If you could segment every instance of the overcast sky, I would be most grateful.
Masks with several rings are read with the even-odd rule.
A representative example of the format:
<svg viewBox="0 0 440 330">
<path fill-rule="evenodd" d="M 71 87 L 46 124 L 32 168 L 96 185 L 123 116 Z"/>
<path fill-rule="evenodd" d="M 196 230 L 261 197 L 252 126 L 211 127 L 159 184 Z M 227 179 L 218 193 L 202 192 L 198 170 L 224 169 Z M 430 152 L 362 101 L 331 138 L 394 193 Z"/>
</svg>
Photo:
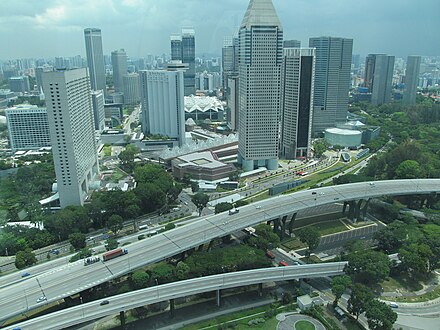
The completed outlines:
<svg viewBox="0 0 440 330">
<path fill-rule="evenodd" d="M 196 31 L 196 52 L 220 54 L 224 37 L 235 33 L 245 13 L 249 0 L 0 0 L 0 59 L 85 55 L 83 29 L 87 27 L 96 27 L 102 29 L 104 53 L 108 54 L 114 49 L 125 48 L 129 56 L 138 57 L 153 54 L 169 53 L 169 34 L 179 32 L 181 27 L 194 27 Z M 354 52 L 363 55 L 374 52 L 386 53 L 402 57 L 413 54 L 424 55 L 440 55 L 440 0 L 272 0 L 283 25 L 285 39 L 298 39 L 302 41 L 303 46 L 308 46 L 308 38 L 314 36 L 335 36 L 354 38 Z"/>
</svg>

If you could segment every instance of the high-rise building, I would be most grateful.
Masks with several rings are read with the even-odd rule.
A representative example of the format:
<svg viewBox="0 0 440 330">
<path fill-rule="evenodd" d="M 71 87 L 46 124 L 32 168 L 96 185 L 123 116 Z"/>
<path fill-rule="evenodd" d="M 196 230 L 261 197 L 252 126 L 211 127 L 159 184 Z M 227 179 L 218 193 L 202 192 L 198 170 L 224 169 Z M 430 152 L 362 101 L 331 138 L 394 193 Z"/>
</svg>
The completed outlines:
<svg viewBox="0 0 440 330">
<path fill-rule="evenodd" d="M 366 59 L 365 70 L 365 77 L 364 81 L 365 85 L 372 94 L 371 99 L 371 103 L 374 105 L 381 105 L 391 102 L 392 84 L 395 57 L 383 54 L 369 54 Z"/>
<path fill-rule="evenodd" d="M 90 87 L 90 83 L 87 68 L 74 70 L 49 72 L 43 73 L 43 82 L 45 94 L 52 147 L 60 204 L 62 208 L 71 205 L 82 205 L 87 196 L 92 181 L 99 170 L 95 136 L 93 114 Z"/>
<path fill-rule="evenodd" d="M 235 75 L 231 75 L 228 79 L 226 95 L 227 101 L 227 109 L 226 114 L 228 126 L 231 130 L 236 131 L 239 126 L 239 78 L 238 73 Z"/>
<path fill-rule="evenodd" d="M 403 94 L 403 103 L 407 105 L 412 105 L 416 104 L 416 100 L 417 90 L 418 83 L 420 70 L 421 58 L 420 56 L 408 56 L 407 61 L 405 75 L 405 88 Z"/>
<path fill-rule="evenodd" d="M 55 57 L 55 66 L 54 64 L 55 69 L 65 69 L 66 67 L 65 62 L 63 57 Z"/>
<path fill-rule="evenodd" d="M 224 44 L 222 50 L 222 82 L 223 92 L 227 94 L 228 85 L 227 85 L 229 77 L 233 75 L 238 75 L 238 38 L 234 37 L 229 37 L 224 39 Z"/>
<path fill-rule="evenodd" d="M 124 92 L 123 77 L 126 73 L 127 75 L 128 69 L 127 56 L 125 50 L 123 49 L 119 49 L 121 50 L 116 50 L 111 53 L 111 57 L 113 70 L 113 80 L 116 93 L 117 92 Z"/>
<path fill-rule="evenodd" d="M 184 85 L 185 83 L 184 91 L 186 96 L 193 94 L 194 95 L 196 91 L 195 86 L 195 33 L 194 29 L 183 28 L 180 35 L 171 35 L 171 60 L 183 61 L 181 62 L 188 64 L 188 70 L 184 74 Z"/>
<path fill-rule="evenodd" d="M 29 77 L 27 76 L 21 76 L 19 77 L 12 77 L 8 79 L 8 84 L 11 91 L 19 93 L 23 93 L 30 92 L 30 88 Z"/>
<path fill-rule="evenodd" d="M 6 109 L 5 111 L 7 122 L 10 146 L 13 152 L 20 150 L 29 150 L 38 149 L 44 147 L 50 147 L 51 145 L 49 130 L 49 126 L 46 108 L 40 108 L 35 105 L 19 105 L 15 107 Z"/>
<path fill-rule="evenodd" d="M 283 48 L 300 48 L 301 46 L 301 41 L 297 40 L 284 40 L 283 43 Z"/>
<path fill-rule="evenodd" d="M 91 90 L 103 90 L 104 94 L 106 94 L 106 84 L 105 69 L 103 52 L 101 30 L 96 28 L 88 28 L 84 30 L 84 31 L 87 60 L 87 63 L 89 70 L 91 86 Z"/>
<path fill-rule="evenodd" d="M 144 70 L 140 71 L 141 89 L 142 121 L 142 127 L 143 133 L 147 135 L 158 134 L 174 139 L 178 142 L 179 146 L 183 145 L 185 140 L 184 81 L 184 70 L 178 70 L 171 71 L 165 70 Z"/>
<path fill-rule="evenodd" d="M 281 130 L 280 155 L 287 159 L 306 158 L 310 156 L 313 107 L 313 93 L 314 77 L 315 55 L 315 49 L 311 48 L 284 48 L 283 65 L 281 79 Z"/>
<path fill-rule="evenodd" d="M 282 62 L 282 50 L 283 34 L 282 27 L 271 0 L 251 0 L 239 30 L 239 149 L 238 160 L 244 171 L 250 171 L 257 167 L 265 167 L 271 170 L 276 170 L 278 165 L 279 120 L 280 108 L 280 73 Z"/>
<path fill-rule="evenodd" d="M 91 91 L 92 103 L 93 114 L 94 122 L 94 128 L 95 130 L 100 132 L 104 131 L 105 127 L 105 112 L 104 105 L 105 103 L 103 91 L 99 90 L 100 91 Z"/>
<path fill-rule="evenodd" d="M 140 99 L 140 81 L 139 74 L 137 73 L 130 73 L 123 76 L 124 96 L 124 103 L 126 104 L 133 105 L 139 103 Z"/>
<path fill-rule="evenodd" d="M 323 133 L 325 129 L 336 126 L 336 123 L 346 122 L 348 107 L 352 54 L 353 40 L 351 39 L 332 37 L 316 37 L 309 39 L 309 47 L 316 48 L 314 95 L 314 104 L 312 130 L 312 135 L 319 135 Z"/>
</svg>

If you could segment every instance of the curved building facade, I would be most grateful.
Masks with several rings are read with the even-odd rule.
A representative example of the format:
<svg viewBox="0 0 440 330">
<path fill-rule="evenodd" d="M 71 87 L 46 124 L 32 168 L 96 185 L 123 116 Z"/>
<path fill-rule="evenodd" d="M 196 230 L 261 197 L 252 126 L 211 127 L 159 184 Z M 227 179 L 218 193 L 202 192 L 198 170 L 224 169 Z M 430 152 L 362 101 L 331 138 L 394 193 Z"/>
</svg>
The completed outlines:
<svg viewBox="0 0 440 330">
<path fill-rule="evenodd" d="M 325 140 L 331 145 L 338 145 L 344 147 L 357 147 L 361 145 L 362 141 L 362 132 L 355 130 L 351 130 L 335 128 L 330 128 L 325 131 Z"/>
</svg>

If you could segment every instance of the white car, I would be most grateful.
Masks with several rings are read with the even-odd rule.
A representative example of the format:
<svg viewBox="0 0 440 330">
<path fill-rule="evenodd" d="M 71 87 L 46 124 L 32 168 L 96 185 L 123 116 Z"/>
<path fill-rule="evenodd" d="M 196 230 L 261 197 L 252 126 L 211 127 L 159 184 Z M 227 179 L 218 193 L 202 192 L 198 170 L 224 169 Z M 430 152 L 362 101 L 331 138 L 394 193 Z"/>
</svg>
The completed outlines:
<svg viewBox="0 0 440 330">
<path fill-rule="evenodd" d="M 261 208 L 260 204 L 259 206 L 256 206 L 256 209 L 261 209 Z"/>
<path fill-rule="evenodd" d="M 41 296 L 41 297 L 37 299 L 37 303 L 44 302 L 42 301 L 47 301 L 47 297 L 45 296 Z"/>
</svg>

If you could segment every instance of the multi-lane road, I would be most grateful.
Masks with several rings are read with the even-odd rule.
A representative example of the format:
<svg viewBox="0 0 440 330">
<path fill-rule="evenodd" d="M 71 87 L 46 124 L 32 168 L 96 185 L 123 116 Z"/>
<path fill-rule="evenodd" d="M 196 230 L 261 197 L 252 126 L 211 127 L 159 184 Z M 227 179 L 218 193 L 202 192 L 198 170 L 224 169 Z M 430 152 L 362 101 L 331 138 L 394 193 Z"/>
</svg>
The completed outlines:
<svg viewBox="0 0 440 330">
<path fill-rule="evenodd" d="M 27 321 L 21 323 L 15 326 L 23 330 L 30 329 L 59 329 L 74 325 L 142 306 L 162 301 L 211 291 L 231 288 L 267 282 L 282 281 L 307 277 L 311 278 L 327 276 L 333 276 L 342 274 L 346 262 L 336 262 L 326 264 L 304 265 L 285 267 L 267 268 L 209 276 L 171 283 L 136 291 L 107 298 L 108 304 L 101 305 L 102 300 L 92 302 L 83 304 L 46 315 Z"/>
<path fill-rule="evenodd" d="M 333 203 L 337 201 L 352 200 L 389 195 L 426 194 L 440 191 L 440 179 L 422 179 L 418 180 L 398 180 L 356 183 L 308 190 L 275 197 L 240 208 L 239 213 L 229 216 L 227 212 L 206 217 L 194 222 L 167 232 L 128 245 L 129 254 L 104 263 L 100 262 L 85 267 L 82 261 L 54 269 L 39 275 L 0 289 L 0 296 L 8 299 L 0 299 L 0 321 L 38 306 L 37 299 L 44 295 L 49 302 L 58 300 L 122 275 L 136 268 L 162 260 L 193 248 L 210 241 L 215 238 L 224 236 L 237 230 L 312 207 Z"/>
</svg>

